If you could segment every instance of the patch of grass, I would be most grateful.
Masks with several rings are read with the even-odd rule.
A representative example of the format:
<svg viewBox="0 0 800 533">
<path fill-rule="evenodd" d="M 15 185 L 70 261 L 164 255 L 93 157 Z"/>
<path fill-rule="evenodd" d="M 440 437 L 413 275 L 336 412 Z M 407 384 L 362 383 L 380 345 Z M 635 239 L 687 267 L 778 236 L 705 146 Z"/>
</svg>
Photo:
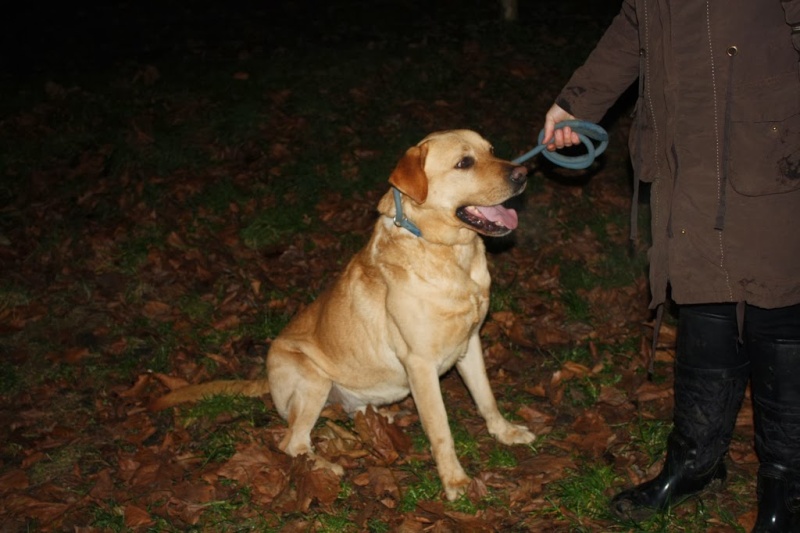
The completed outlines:
<svg viewBox="0 0 800 533">
<path fill-rule="evenodd" d="M 86 450 L 78 444 L 71 444 L 50 451 L 46 459 L 36 462 L 30 469 L 29 473 L 32 483 L 38 484 L 56 478 L 61 475 L 72 470 L 75 466 L 85 454 Z"/>
<path fill-rule="evenodd" d="M 95 506 L 92 510 L 92 520 L 91 525 L 94 527 L 104 531 L 117 532 L 127 531 L 128 529 L 125 524 L 124 507 L 116 502 L 110 501 L 106 501 L 104 506 Z"/>
<path fill-rule="evenodd" d="M 409 512 L 415 509 L 419 501 L 434 500 L 438 500 L 440 495 L 443 491 L 441 481 L 435 468 L 431 469 L 429 464 L 418 461 L 409 461 L 407 466 L 416 480 L 403 488 L 399 509 L 403 512 Z"/>
<path fill-rule="evenodd" d="M 426 436 L 422 430 L 421 426 L 418 426 L 420 430 L 416 431 L 411 431 L 412 427 L 407 430 L 411 436 L 412 444 L 412 448 L 415 452 L 419 453 L 423 453 L 428 450 L 430 445 L 429 441 Z"/>
<path fill-rule="evenodd" d="M 189 199 L 189 203 L 196 208 L 201 207 L 208 209 L 216 214 L 221 214 L 229 210 L 230 204 L 242 204 L 251 198 L 251 194 L 237 186 L 231 179 L 227 177 L 206 185 L 203 190 Z"/>
<path fill-rule="evenodd" d="M 191 293 L 185 295 L 179 299 L 178 306 L 181 311 L 189 317 L 192 321 L 201 325 L 208 324 L 212 317 L 215 309 L 215 303 L 205 296 L 195 293 Z"/>
<path fill-rule="evenodd" d="M 353 519 L 350 515 L 350 510 L 346 507 L 341 507 L 333 514 L 327 514 L 321 513 L 317 515 L 316 520 L 319 526 L 314 530 L 323 533 L 358 532 L 357 526 L 353 523 Z"/>
<path fill-rule="evenodd" d="M 595 404 L 603 386 L 614 385 L 620 381 L 621 376 L 616 370 L 614 366 L 606 365 L 600 372 L 579 376 L 569 380 L 564 384 L 565 390 L 565 398 L 569 400 L 572 405 L 579 407 L 588 407 Z M 549 352 L 552 357 L 548 365 L 554 368 L 561 368 L 566 362 L 578 363 L 591 369 L 596 362 L 593 357 L 588 345 L 577 345 Z M 595 346 L 598 352 L 610 351 L 614 353 L 625 353 L 629 348 L 631 340 L 626 339 L 622 345 L 609 345 L 603 344 Z"/>
<path fill-rule="evenodd" d="M 239 418 L 249 421 L 251 425 L 255 425 L 255 421 L 263 416 L 266 411 L 264 403 L 257 399 L 238 395 L 227 395 L 221 394 L 204 398 L 185 409 L 182 415 L 185 425 L 190 425 L 195 419 L 208 419 L 213 420 L 224 414 L 235 414 Z"/>
<path fill-rule="evenodd" d="M 18 306 L 27 305 L 30 301 L 31 297 L 29 292 L 25 287 L 7 282 L 0 286 L 0 310 L 10 309 Z"/>
<path fill-rule="evenodd" d="M 161 322 L 137 316 L 130 324 L 129 335 L 125 335 L 126 345 L 125 351 L 114 360 L 114 370 L 127 375 L 144 369 L 155 372 L 169 372 L 172 357 L 179 344 L 179 337 L 171 322 Z"/>
<path fill-rule="evenodd" d="M 144 226 L 136 230 L 133 236 L 119 244 L 116 251 L 112 255 L 116 257 L 116 264 L 123 273 L 130 274 L 135 274 L 144 263 L 151 248 L 159 248 L 163 247 L 166 231 L 162 228 L 151 226 Z"/>
<path fill-rule="evenodd" d="M 489 450 L 487 465 L 491 468 L 512 468 L 516 467 L 518 463 L 516 457 L 507 446 L 496 445 Z"/>
<path fill-rule="evenodd" d="M 581 377 L 581 378 L 570 380 L 565 384 L 565 397 L 571 405 L 578 407 L 590 407 L 594 405 L 599 397 L 600 391 L 598 384 L 593 380 L 587 377 Z"/>
<path fill-rule="evenodd" d="M 517 289 L 512 287 L 505 287 L 493 286 L 490 295 L 490 301 L 489 314 L 501 311 L 511 311 L 517 313 L 520 309 L 518 302 Z"/>
<path fill-rule="evenodd" d="M 195 331 L 196 337 L 201 351 L 214 351 L 230 339 L 236 336 L 236 330 L 220 330 L 212 328 L 206 331 Z M 217 363 L 213 359 L 205 358 L 202 363 L 212 370 L 216 369 Z"/>
<path fill-rule="evenodd" d="M 236 450 L 236 445 L 247 438 L 247 430 L 256 426 L 267 416 L 266 404 L 255 398 L 250 398 L 238 395 L 227 395 L 221 394 L 203 398 L 197 402 L 187 406 L 181 410 L 180 417 L 181 422 L 186 428 L 200 422 L 204 433 L 197 440 L 199 450 L 208 462 L 222 463 L 233 456 Z M 220 424 L 214 422 L 224 416 L 235 418 L 235 423 L 228 422 Z"/>
<path fill-rule="evenodd" d="M 263 212 L 242 229 L 240 234 L 245 245 L 253 249 L 259 250 L 279 243 L 295 234 L 306 230 L 310 222 L 304 214 L 311 211 L 297 208 L 291 209 L 274 209 Z"/>
<path fill-rule="evenodd" d="M 16 366 L 4 360 L 0 360 L 0 394 L 9 394 L 16 390 L 21 382 L 20 375 Z"/>
<path fill-rule="evenodd" d="M 230 486 L 236 488 L 223 500 L 215 500 L 204 504 L 202 519 L 197 526 L 188 528 L 184 527 L 180 529 L 170 527 L 170 530 L 177 531 L 203 532 L 208 531 L 270 531 L 265 518 L 258 513 L 254 513 L 244 518 L 240 513 L 242 509 L 250 506 L 252 500 L 250 487 L 238 487 L 233 481 Z M 162 531 L 152 527 L 149 531 Z"/>
<path fill-rule="evenodd" d="M 595 518 L 605 518 L 609 517 L 607 489 L 614 484 L 618 477 L 610 466 L 599 464 L 583 466 L 579 471 L 572 471 L 567 477 L 555 482 L 555 497 L 558 501 L 558 509 L 564 508 L 567 512 L 564 517 L 571 522 L 584 517 Z"/>
<path fill-rule="evenodd" d="M 603 255 L 602 260 L 598 266 L 602 279 L 601 286 L 607 288 L 624 287 L 636 282 L 639 277 L 647 271 L 647 262 L 645 254 L 638 254 L 631 256 L 627 247 L 621 246 L 609 246 Z"/>
<path fill-rule="evenodd" d="M 480 451 L 478 441 L 468 432 L 464 426 L 451 419 L 449 424 L 454 441 L 455 448 L 457 456 L 462 460 L 473 461 L 478 461 L 480 457 Z"/>
<path fill-rule="evenodd" d="M 375 518 L 370 518 L 367 522 L 367 531 L 371 533 L 387 533 L 391 530 L 391 526 L 387 523 Z"/>
<path fill-rule="evenodd" d="M 580 345 L 570 346 L 555 350 L 549 352 L 551 356 L 556 368 L 561 368 L 567 361 L 581 364 L 590 367 L 593 363 L 592 354 L 587 345 Z"/>
<path fill-rule="evenodd" d="M 471 515 L 475 515 L 480 508 L 468 498 L 466 494 L 464 494 L 452 502 L 448 502 L 448 507 L 453 509 L 454 511 Z"/>
<path fill-rule="evenodd" d="M 590 322 L 592 317 L 591 308 L 591 303 L 577 291 L 569 289 L 562 292 L 561 298 L 565 306 L 565 314 L 567 319 L 572 322 Z"/>
<path fill-rule="evenodd" d="M 236 451 L 236 444 L 241 440 L 238 434 L 234 430 L 217 428 L 215 430 L 207 434 L 201 443 L 200 449 L 207 462 L 216 463 L 223 463 L 232 457 Z"/>
<path fill-rule="evenodd" d="M 245 333 L 256 339 L 270 339 L 274 338 L 284 329 L 291 319 L 292 315 L 285 313 L 281 313 L 274 311 L 265 308 L 263 311 L 258 314 L 253 322 L 246 325 L 244 329 Z"/>
<path fill-rule="evenodd" d="M 664 457 L 666 450 L 667 438 L 672 429 L 672 423 L 667 421 L 659 420 L 640 420 L 631 426 L 632 443 L 636 448 L 647 454 L 652 463 Z"/>
</svg>

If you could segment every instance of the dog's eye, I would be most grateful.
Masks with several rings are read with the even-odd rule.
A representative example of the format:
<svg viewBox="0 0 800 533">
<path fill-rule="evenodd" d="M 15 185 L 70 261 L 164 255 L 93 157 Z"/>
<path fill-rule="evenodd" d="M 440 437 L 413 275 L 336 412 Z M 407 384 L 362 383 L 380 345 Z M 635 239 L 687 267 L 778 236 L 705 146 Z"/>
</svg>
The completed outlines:
<svg viewBox="0 0 800 533">
<path fill-rule="evenodd" d="M 475 162 L 474 158 L 469 156 L 463 158 L 456 164 L 456 168 L 461 169 L 468 169 L 474 166 Z"/>
</svg>

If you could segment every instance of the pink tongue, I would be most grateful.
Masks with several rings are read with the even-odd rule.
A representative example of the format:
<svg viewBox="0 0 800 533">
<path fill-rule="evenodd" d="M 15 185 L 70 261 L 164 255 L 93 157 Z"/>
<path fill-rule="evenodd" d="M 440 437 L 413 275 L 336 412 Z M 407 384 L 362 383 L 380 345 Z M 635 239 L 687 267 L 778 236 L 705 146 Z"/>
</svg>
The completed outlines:
<svg viewBox="0 0 800 533">
<path fill-rule="evenodd" d="M 513 209 L 508 209 L 500 205 L 494 206 L 477 206 L 478 211 L 489 220 L 493 222 L 498 223 L 510 229 L 515 229 L 518 224 L 518 217 L 516 211 Z"/>
</svg>

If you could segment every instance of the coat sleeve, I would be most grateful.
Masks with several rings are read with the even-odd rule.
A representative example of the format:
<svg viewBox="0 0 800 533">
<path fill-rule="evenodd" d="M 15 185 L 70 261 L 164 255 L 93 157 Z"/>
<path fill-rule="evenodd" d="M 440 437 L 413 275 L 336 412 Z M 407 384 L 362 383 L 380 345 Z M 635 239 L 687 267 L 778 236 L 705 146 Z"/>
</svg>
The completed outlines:
<svg viewBox="0 0 800 533">
<path fill-rule="evenodd" d="M 794 48 L 800 52 L 800 0 L 782 0 L 782 6 L 783 6 L 787 23 L 790 27 Z"/>
<path fill-rule="evenodd" d="M 639 74 L 640 56 L 640 48 L 638 32 L 639 22 L 633 0 L 625 0 L 619 13 L 613 20 L 584 64 L 576 70 L 557 98 L 556 103 L 578 118 L 598 122 L 625 90 L 635 81 Z M 800 0 L 793 0 L 795 4 Z"/>
</svg>

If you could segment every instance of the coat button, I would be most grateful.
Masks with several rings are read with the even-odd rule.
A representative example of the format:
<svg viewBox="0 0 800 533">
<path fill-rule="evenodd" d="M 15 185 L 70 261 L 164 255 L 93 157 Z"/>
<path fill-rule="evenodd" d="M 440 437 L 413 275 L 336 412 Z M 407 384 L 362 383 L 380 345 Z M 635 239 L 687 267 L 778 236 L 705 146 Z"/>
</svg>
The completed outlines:
<svg viewBox="0 0 800 533">
<path fill-rule="evenodd" d="M 639 53 L 640 56 L 642 57 L 646 56 L 646 52 L 645 48 L 640 48 Z"/>
<path fill-rule="evenodd" d="M 738 52 L 738 48 L 734 45 L 728 47 L 726 52 L 729 57 L 731 57 L 736 56 Z"/>
</svg>

